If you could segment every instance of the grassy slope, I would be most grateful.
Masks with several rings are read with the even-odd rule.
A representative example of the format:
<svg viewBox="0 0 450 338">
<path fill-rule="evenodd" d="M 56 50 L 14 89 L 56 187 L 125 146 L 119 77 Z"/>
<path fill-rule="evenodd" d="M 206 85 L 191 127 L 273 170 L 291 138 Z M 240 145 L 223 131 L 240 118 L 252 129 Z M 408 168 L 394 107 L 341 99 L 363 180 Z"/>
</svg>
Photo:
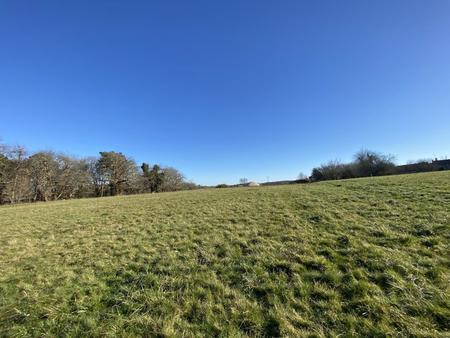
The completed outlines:
<svg viewBox="0 0 450 338">
<path fill-rule="evenodd" d="M 339 334 L 445 336 L 449 334 L 450 224 L 450 172 L 442 172 L 331 182 L 294 186 L 205 190 L 188 192 L 67 201 L 0 207 L 0 335 L 38 336 L 87 335 L 131 336 L 135 335 L 200 336 L 271 336 L 334 335 Z"/>
</svg>

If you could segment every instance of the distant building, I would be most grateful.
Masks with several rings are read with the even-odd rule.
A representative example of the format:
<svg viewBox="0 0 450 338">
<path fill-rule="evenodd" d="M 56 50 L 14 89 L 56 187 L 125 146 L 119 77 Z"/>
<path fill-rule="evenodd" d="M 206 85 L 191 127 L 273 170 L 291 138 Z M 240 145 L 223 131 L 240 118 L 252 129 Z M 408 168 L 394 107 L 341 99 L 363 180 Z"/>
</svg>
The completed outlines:
<svg viewBox="0 0 450 338">
<path fill-rule="evenodd" d="M 427 172 L 431 171 L 450 170 L 450 160 L 447 159 L 443 160 L 438 160 L 436 159 L 431 161 L 424 161 L 403 165 L 396 166 L 393 173 L 408 173 Z"/>
<path fill-rule="evenodd" d="M 450 159 L 440 160 L 435 159 L 435 160 L 432 161 L 432 164 L 439 170 L 450 170 Z"/>
<path fill-rule="evenodd" d="M 249 187 L 253 187 L 260 186 L 260 184 L 256 182 L 249 182 L 248 185 Z"/>
</svg>

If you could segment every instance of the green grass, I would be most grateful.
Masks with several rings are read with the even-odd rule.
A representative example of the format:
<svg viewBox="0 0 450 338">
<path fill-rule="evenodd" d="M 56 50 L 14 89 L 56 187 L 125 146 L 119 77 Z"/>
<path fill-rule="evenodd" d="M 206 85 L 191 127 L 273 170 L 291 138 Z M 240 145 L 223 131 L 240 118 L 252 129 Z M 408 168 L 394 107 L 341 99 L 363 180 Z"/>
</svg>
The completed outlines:
<svg viewBox="0 0 450 338">
<path fill-rule="evenodd" d="M 450 333 L 450 172 L 431 173 L 340 181 L 290 186 L 205 190 L 7 206 L 0 207 L 0 336 L 67 336 L 182 336 L 186 337 L 293 336 L 399 336 L 448 337 Z"/>
</svg>

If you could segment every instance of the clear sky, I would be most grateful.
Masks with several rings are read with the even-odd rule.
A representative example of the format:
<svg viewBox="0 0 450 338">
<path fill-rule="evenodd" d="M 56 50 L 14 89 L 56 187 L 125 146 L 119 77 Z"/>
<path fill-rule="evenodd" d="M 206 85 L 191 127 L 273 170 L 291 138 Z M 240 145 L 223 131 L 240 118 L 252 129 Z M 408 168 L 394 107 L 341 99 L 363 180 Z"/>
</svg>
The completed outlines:
<svg viewBox="0 0 450 338">
<path fill-rule="evenodd" d="M 190 179 L 202 184 L 235 183 L 242 177 L 257 181 L 293 179 L 301 172 L 309 174 L 312 167 L 332 159 L 348 160 L 362 147 L 396 155 L 399 163 L 415 158 L 450 156 L 450 0 L 359 1 L 194 1 L 42 1 L 0 0 L 0 136 L 6 144 L 24 144 L 31 151 L 48 149 L 80 156 L 91 156 L 106 150 L 120 151 L 140 162 L 160 163 L 178 168 Z"/>
</svg>

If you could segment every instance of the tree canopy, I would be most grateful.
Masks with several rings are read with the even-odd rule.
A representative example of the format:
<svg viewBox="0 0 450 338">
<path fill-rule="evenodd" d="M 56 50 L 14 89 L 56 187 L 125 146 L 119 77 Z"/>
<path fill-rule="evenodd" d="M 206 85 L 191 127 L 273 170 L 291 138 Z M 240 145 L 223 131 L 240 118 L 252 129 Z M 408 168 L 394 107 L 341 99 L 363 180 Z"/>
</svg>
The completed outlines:
<svg viewBox="0 0 450 338">
<path fill-rule="evenodd" d="M 132 159 L 119 152 L 111 151 L 101 151 L 98 157 L 84 158 L 79 159 L 68 155 L 45 151 L 41 151 L 28 155 L 23 147 L 11 147 L 4 145 L 0 145 L 0 204 L 36 201 L 44 201 L 88 197 L 98 197 L 151 192 L 171 191 L 196 188 L 195 184 L 186 181 L 183 175 L 175 168 L 165 167 L 155 164 L 151 166 L 144 162 L 139 169 Z"/>
</svg>

